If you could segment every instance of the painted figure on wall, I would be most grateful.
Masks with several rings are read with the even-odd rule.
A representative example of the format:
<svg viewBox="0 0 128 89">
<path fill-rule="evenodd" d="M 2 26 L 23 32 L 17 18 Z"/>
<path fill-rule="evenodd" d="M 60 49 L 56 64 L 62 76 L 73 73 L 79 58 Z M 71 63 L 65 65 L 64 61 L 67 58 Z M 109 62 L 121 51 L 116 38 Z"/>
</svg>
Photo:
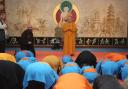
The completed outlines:
<svg viewBox="0 0 128 89">
<path fill-rule="evenodd" d="M 62 2 L 60 6 L 62 14 L 61 12 L 61 14 L 60 18 L 59 25 L 62 29 L 64 34 L 64 38 L 63 51 L 64 56 L 65 55 L 69 55 L 73 56 L 75 53 L 75 41 L 77 29 L 73 16 L 72 11 L 72 5 L 69 1 L 65 1 L 63 2 Z"/>
</svg>

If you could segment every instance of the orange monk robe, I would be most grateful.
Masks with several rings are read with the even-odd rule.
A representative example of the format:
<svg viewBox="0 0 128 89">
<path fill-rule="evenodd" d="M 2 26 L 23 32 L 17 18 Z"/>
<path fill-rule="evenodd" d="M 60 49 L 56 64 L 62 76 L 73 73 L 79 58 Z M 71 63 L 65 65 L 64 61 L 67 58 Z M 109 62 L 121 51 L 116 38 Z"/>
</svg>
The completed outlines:
<svg viewBox="0 0 128 89">
<path fill-rule="evenodd" d="M 79 74 L 75 73 L 67 73 L 69 74 L 65 74 L 61 76 L 60 77 L 57 81 L 53 89 L 92 89 L 92 88 L 87 79 L 83 76 Z"/>
<path fill-rule="evenodd" d="M 75 53 L 75 41 L 77 29 L 75 23 L 71 22 L 69 23 L 64 23 L 63 22 L 62 27 L 64 34 L 64 39 L 63 52 L 64 55 L 74 55 Z"/>
</svg>

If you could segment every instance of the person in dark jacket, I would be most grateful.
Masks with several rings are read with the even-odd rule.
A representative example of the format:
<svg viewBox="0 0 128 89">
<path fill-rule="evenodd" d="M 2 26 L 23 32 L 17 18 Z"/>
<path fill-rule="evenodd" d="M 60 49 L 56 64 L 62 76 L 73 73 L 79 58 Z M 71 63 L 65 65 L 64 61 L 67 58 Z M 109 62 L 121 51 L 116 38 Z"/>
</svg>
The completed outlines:
<svg viewBox="0 0 128 89">
<path fill-rule="evenodd" d="M 120 84 L 117 79 L 113 76 L 109 75 L 104 75 L 97 77 L 94 81 L 93 85 L 93 89 L 124 89 Z"/>
<path fill-rule="evenodd" d="M 5 13 L 1 13 L 0 16 L 0 53 L 4 53 L 5 52 L 6 42 L 6 33 L 7 31 L 6 30 L 7 26 L 5 22 L 5 17 L 6 19 Z"/>
<path fill-rule="evenodd" d="M 33 52 L 34 56 L 36 56 L 34 48 L 34 39 L 32 31 L 32 27 L 30 25 L 21 35 L 20 44 L 21 46 L 21 50 L 28 50 L 32 52 Z"/>
<path fill-rule="evenodd" d="M 0 60 L 0 89 L 22 89 L 23 88 L 22 81 L 23 83 L 24 73 L 25 73 L 23 69 L 17 64 L 13 62 L 5 60 Z"/>
<path fill-rule="evenodd" d="M 95 68 L 97 61 L 96 63 L 97 60 L 95 55 L 89 51 L 85 50 L 86 51 L 81 52 L 76 59 L 75 61 L 82 69 L 82 66 L 89 65 L 90 66 L 94 66 Z"/>
</svg>

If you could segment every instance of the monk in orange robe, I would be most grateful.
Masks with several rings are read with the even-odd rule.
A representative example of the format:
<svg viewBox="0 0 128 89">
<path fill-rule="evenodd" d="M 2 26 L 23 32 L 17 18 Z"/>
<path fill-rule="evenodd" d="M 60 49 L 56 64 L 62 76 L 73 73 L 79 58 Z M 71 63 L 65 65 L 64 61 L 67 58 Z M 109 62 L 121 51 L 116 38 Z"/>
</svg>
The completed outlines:
<svg viewBox="0 0 128 89">
<path fill-rule="evenodd" d="M 64 38 L 63 53 L 65 55 L 69 55 L 73 56 L 75 53 L 75 42 L 76 34 L 77 30 L 75 22 L 72 20 L 72 15 L 69 11 L 69 8 L 68 7 L 64 7 L 64 11 L 61 13 L 61 17 L 60 24 L 64 34 Z"/>
<path fill-rule="evenodd" d="M 62 24 L 62 28 L 64 33 L 64 40 L 63 51 L 64 55 L 69 55 L 73 56 L 75 53 L 75 43 L 76 33 L 77 31 L 76 26 L 74 22 L 69 22 L 71 23 L 66 23 Z"/>
</svg>

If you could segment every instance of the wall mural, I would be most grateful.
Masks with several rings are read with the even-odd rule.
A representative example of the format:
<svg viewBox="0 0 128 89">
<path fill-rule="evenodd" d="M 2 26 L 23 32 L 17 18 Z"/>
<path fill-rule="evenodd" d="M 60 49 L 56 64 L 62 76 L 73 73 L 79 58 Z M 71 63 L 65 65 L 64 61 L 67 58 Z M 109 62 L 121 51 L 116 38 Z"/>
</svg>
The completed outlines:
<svg viewBox="0 0 128 89">
<path fill-rule="evenodd" d="M 4 4 L 5 0 L 0 0 L 0 13 L 5 13 L 5 2 Z"/>
<path fill-rule="evenodd" d="M 83 23 L 81 24 L 83 24 L 82 29 L 80 32 L 80 34 L 84 36 L 85 35 L 97 37 L 123 37 L 127 36 L 127 22 L 126 22 L 120 17 L 121 16 L 117 14 L 116 16 L 115 11 L 116 13 L 115 7 L 111 4 L 106 8 L 106 12 L 105 12 L 106 14 L 102 17 L 104 18 L 100 18 L 100 10 L 95 11 L 91 14 L 93 15 L 92 17 L 88 16 L 83 19 L 85 19 Z"/>
<path fill-rule="evenodd" d="M 78 30 L 77 35 L 78 39 L 77 37 L 76 41 L 78 45 L 91 45 L 100 45 L 100 41 L 111 42 L 108 44 L 107 42 L 107 45 L 112 44 L 110 45 L 114 45 L 115 39 L 119 41 L 123 42 L 123 39 L 126 41 L 122 45 L 128 44 L 127 40 L 128 34 L 128 9 L 127 11 L 128 5 L 128 0 L 67 0 L 72 3 L 72 8 L 69 4 L 68 8 L 73 10 L 71 10 L 72 15 L 72 19 L 76 22 Z M 59 23 L 61 16 L 60 16 L 63 10 L 63 7 L 60 7 L 61 3 L 66 0 L 5 0 L 6 13 L 7 17 L 8 29 L 10 36 L 15 37 L 19 37 L 24 30 L 25 30 L 28 25 L 32 25 L 33 27 L 33 31 L 37 45 L 39 44 L 43 44 L 44 40 L 45 39 L 48 43 L 49 39 L 57 37 L 62 37 L 63 35 L 62 29 L 59 27 Z M 118 38 L 122 38 L 122 39 L 117 39 Z M 43 41 L 40 40 L 44 39 L 43 40 Z"/>
<path fill-rule="evenodd" d="M 73 5 L 73 9 L 72 13 L 74 14 L 74 17 L 77 13 L 77 20 L 79 19 L 78 24 L 77 22 L 78 32 L 78 37 L 127 37 L 128 11 L 127 9 L 128 7 L 128 0 L 103 0 L 78 0 L 69 0 L 71 1 Z M 6 9 L 8 26 L 9 32 L 11 36 L 20 36 L 21 32 L 25 29 L 28 24 L 30 24 L 33 26 L 34 30 L 34 35 L 36 36 L 43 37 L 50 36 L 54 37 L 55 35 L 55 29 L 57 26 L 57 25 L 54 18 L 55 18 L 54 15 L 58 10 L 57 14 L 58 16 L 61 11 L 56 9 L 60 8 L 59 6 L 62 1 L 63 0 L 5 0 Z M 58 17 L 57 20 L 59 20 Z"/>
</svg>

